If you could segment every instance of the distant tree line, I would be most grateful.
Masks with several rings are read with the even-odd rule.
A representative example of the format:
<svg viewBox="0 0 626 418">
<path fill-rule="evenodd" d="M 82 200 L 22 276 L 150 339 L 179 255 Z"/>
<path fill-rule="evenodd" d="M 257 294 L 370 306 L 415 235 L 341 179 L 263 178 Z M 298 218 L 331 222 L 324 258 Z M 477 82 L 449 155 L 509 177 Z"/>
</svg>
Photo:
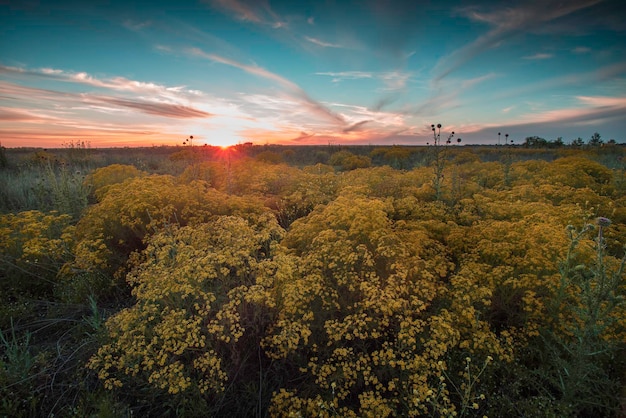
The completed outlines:
<svg viewBox="0 0 626 418">
<path fill-rule="evenodd" d="M 531 136 L 526 138 L 523 144 L 524 147 L 533 148 L 558 148 L 566 145 L 564 142 L 562 136 L 552 141 L 536 136 Z M 570 146 L 579 147 L 586 145 L 593 147 L 601 146 L 605 144 L 599 133 L 595 132 L 586 143 L 583 139 L 579 137 L 571 141 Z M 608 145 L 616 145 L 615 139 L 611 139 L 605 143 Z"/>
</svg>

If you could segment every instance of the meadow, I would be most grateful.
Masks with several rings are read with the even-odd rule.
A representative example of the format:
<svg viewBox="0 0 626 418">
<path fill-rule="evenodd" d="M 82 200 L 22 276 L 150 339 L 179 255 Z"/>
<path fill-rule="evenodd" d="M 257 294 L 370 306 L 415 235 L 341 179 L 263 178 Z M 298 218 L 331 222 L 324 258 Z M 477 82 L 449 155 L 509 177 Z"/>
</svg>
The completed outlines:
<svg viewBox="0 0 626 418">
<path fill-rule="evenodd" d="M 225 149 L 207 146 L 92 149 L 80 143 L 57 149 L 0 149 L 0 417 L 234 416 L 411 417 L 618 417 L 626 413 L 626 251 L 626 149 L 621 145 L 543 147 L 434 145 L 417 147 L 338 146 L 297 147 L 243 144 Z"/>
</svg>

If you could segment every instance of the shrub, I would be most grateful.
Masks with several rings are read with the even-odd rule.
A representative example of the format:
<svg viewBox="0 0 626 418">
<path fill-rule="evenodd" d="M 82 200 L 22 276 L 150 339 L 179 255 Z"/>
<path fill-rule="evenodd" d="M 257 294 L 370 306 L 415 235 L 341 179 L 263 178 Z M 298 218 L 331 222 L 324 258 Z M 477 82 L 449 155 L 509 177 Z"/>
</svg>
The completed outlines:
<svg viewBox="0 0 626 418">
<path fill-rule="evenodd" d="M 193 226 L 173 226 L 151 236 L 145 251 L 133 258 L 133 269 L 127 278 L 136 299 L 135 305 L 116 314 L 107 321 L 109 340 L 90 361 L 89 367 L 95 369 L 107 390 L 121 388 L 126 395 L 131 395 L 145 412 L 163 414 L 162 405 L 169 403 L 173 411 L 203 409 L 203 414 L 216 414 L 220 409 L 219 400 L 226 389 L 255 373 L 259 366 L 256 355 L 249 357 L 247 351 L 261 336 L 263 329 L 262 317 L 247 307 L 252 301 L 246 297 L 246 291 L 251 287 L 263 292 L 263 282 L 256 280 L 260 263 L 271 256 L 272 242 L 280 237 L 280 230 L 272 216 L 265 215 L 252 224 L 239 217 L 221 216 L 211 222 Z M 236 399 L 232 399 L 229 408 L 235 407 Z"/>
<path fill-rule="evenodd" d="M 112 185 L 121 183 L 128 179 L 142 176 L 146 174 L 138 170 L 135 166 L 129 165 L 113 164 L 106 167 L 96 169 L 85 178 L 85 184 L 90 188 L 92 193 L 94 194 L 98 201 L 102 199 Z"/>
<path fill-rule="evenodd" d="M 347 151 L 339 151 L 331 155 L 330 159 L 329 164 L 333 166 L 338 167 L 342 170 L 345 171 L 353 170 L 359 168 L 366 168 L 371 166 L 371 158 L 366 156 L 361 156 L 355 155 Z"/>
<path fill-rule="evenodd" d="M 56 276 L 61 266 L 72 259 L 71 247 L 74 228 L 71 224 L 71 216 L 55 212 L 45 213 L 38 211 L 28 211 L 15 214 L 0 215 L 0 263 L 3 273 L 3 279 L 0 284 L 6 303 L 10 304 L 15 303 L 17 297 L 47 298 L 51 296 L 57 284 Z M 3 317 L 2 327 L 7 326 L 6 322 Z"/>
</svg>

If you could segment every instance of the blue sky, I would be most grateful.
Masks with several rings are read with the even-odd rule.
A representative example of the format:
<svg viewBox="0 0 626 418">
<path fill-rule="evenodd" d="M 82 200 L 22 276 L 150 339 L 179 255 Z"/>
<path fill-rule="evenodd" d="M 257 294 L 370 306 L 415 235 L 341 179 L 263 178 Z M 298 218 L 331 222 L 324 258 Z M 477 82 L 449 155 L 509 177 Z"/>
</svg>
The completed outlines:
<svg viewBox="0 0 626 418">
<path fill-rule="evenodd" d="M 498 143 L 498 131 L 519 143 L 535 135 L 551 140 L 561 136 L 566 144 L 579 136 L 586 141 L 596 131 L 607 141 L 626 142 L 626 9 L 621 0 L 459 1 L 280 1 L 259 0 L 143 1 L 8 1 L 0 4 L 0 142 L 7 147 L 29 146 L 58 147 L 71 141 L 89 141 L 92 147 L 121 146 L 176 145 L 192 134 L 195 144 L 227 145 L 242 142 L 296 144 L 402 144 L 423 145 L 432 140 L 430 125 L 441 123 L 446 134 L 453 131 L 467 144 Z"/>
</svg>

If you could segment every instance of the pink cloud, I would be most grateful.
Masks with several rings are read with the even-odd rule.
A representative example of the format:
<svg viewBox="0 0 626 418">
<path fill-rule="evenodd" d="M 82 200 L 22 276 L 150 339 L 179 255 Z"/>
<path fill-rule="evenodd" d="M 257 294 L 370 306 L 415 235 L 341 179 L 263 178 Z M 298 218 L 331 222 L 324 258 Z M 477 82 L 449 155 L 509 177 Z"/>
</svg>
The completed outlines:
<svg viewBox="0 0 626 418">
<path fill-rule="evenodd" d="M 577 99 L 583 104 L 588 106 L 584 107 L 559 109 L 527 115 L 521 117 L 525 120 L 536 123 L 554 122 L 586 123 L 622 117 L 626 109 L 626 97 L 617 98 L 611 97 L 599 97 L 578 96 Z"/>
<path fill-rule="evenodd" d="M 13 74 L 20 76 L 24 76 L 50 78 L 61 81 L 82 84 L 117 91 L 139 93 L 143 93 L 153 95 L 158 95 L 175 100 L 186 100 L 190 97 L 202 96 L 203 92 L 188 89 L 184 86 L 165 86 L 160 84 L 129 79 L 122 77 L 116 77 L 105 79 L 95 77 L 85 72 L 72 72 L 53 68 L 27 69 L 0 65 L 0 73 Z"/>
</svg>

